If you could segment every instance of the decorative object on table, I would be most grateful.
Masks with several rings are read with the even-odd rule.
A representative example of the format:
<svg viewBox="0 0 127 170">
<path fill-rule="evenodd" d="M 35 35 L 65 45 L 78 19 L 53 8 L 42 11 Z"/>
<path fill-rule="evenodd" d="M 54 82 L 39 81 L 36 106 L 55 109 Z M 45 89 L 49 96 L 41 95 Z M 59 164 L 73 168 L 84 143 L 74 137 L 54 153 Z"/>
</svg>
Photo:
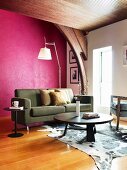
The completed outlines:
<svg viewBox="0 0 127 170">
<path fill-rule="evenodd" d="M 60 131 L 62 135 L 63 131 L 64 130 L 58 130 L 58 125 L 57 128 L 53 127 L 53 129 L 52 131 L 50 126 L 51 133 L 47 136 L 55 138 L 54 137 L 58 140 L 67 144 L 81 151 L 86 153 L 92 157 L 95 162 L 96 165 L 99 170 L 110 170 L 112 162 L 113 159 L 118 157 L 127 156 L 127 143 L 123 141 L 122 141 L 120 136 L 116 134 L 114 130 L 110 128 L 109 124 L 104 124 L 106 125 L 97 125 L 96 130 L 97 130 L 96 137 L 96 141 L 94 142 L 85 142 L 81 144 L 78 143 L 78 141 L 82 139 L 84 136 L 85 131 L 79 130 L 68 129 L 66 136 L 64 136 L 61 138 L 56 138 L 60 133 Z M 126 128 L 127 127 L 123 127 L 122 129 Z"/>
<path fill-rule="evenodd" d="M 23 111 L 22 108 L 24 107 L 17 107 L 11 106 L 13 107 L 4 108 L 4 110 L 8 111 L 12 111 L 14 113 L 15 121 L 14 129 L 14 133 L 9 134 L 8 137 L 10 137 L 14 138 L 23 136 L 25 134 L 19 133 L 17 131 L 17 115 L 19 111 Z"/>
<path fill-rule="evenodd" d="M 77 96 L 73 97 L 75 98 L 76 104 L 76 115 L 79 116 L 80 116 L 80 97 Z"/>
<path fill-rule="evenodd" d="M 100 117 L 98 113 L 90 112 L 85 112 L 82 117 L 84 119 L 88 119 L 99 118 Z"/>
<path fill-rule="evenodd" d="M 13 101 L 12 103 L 12 107 L 13 106 L 16 108 L 20 107 L 19 106 L 19 101 Z"/>
<path fill-rule="evenodd" d="M 123 46 L 123 66 L 127 66 L 127 45 L 125 46 Z"/>
<path fill-rule="evenodd" d="M 79 116 L 80 116 L 80 100 L 76 100 L 76 115 Z"/>
<path fill-rule="evenodd" d="M 59 88 L 61 88 L 61 67 L 59 59 L 57 50 L 55 42 L 46 43 L 48 42 L 46 42 L 46 38 L 44 37 L 45 44 L 45 47 L 40 49 L 39 56 L 38 54 L 38 59 L 47 60 L 52 60 L 51 53 L 50 49 L 46 47 L 47 46 L 54 46 L 55 51 L 56 55 L 57 62 L 59 70 Z"/>
<path fill-rule="evenodd" d="M 70 83 L 73 84 L 78 84 L 79 82 L 79 72 L 78 67 L 70 67 Z"/>
<path fill-rule="evenodd" d="M 69 63 L 71 64 L 76 63 L 76 58 L 73 51 L 71 49 L 69 52 Z"/>
</svg>

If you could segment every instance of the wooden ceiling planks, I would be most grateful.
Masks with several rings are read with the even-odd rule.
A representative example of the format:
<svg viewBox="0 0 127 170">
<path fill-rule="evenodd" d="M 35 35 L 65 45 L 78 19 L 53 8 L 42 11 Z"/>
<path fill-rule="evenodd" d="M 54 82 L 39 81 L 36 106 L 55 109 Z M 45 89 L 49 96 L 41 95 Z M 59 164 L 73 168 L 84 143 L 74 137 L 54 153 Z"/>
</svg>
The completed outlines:
<svg viewBox="0 0 127 170">
<path fill-rule="evenodd" d="M 90 31 L 107 25 L 127 18 L 127 0 L 74 0 L 23 0 L 0 0 L 0 8 L 3 9 L 14 11 L 31 17 L 36 18 L 47 21 L 65 26 L 66 26 L 85 31 Z"/>
</svg>

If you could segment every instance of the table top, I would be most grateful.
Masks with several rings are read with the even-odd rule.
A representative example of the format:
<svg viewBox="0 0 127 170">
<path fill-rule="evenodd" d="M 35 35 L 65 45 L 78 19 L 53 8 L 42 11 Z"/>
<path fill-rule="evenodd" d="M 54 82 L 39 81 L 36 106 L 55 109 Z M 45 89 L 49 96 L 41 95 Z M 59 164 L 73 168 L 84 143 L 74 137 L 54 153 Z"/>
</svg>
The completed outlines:
<svg viewBox="0 0 127 170">
<path fill-rule="evenodd" d="M 110 122 L 114 119 L 113 118 L 111 115 L 102 113 L 98 113 L 98 115 L 101 117 L 97 118 L 87 119 L 82 118 L 82 115 L 86 112 L 82 112 L 81 111 L 80 116 L 76 116 L 76 112 L 70 112 L 66 113 L 62 113 L 58 114 L 54 117 L 55 120 L 61 122 L 66 123 L 81 124 L 87 124 L 85 125 L 92 124 L 101 124 Z"/>
<path fill-rule="evenodd" d="M 20 107 L 18 108 L 13 108 L 8 107 L 4 108 L 4 110 L 9 111 L 23 111 L 27 108 L 23 109 L 25 108 L 21 109 Z"/>
</svg>

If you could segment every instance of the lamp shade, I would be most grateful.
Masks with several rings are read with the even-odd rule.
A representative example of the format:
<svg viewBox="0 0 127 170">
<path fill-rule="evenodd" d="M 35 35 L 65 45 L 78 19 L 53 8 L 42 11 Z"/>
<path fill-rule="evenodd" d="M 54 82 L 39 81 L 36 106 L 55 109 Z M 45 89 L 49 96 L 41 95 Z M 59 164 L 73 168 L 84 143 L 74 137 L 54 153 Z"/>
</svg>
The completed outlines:
<svg viewBox="0 0 127 170">
<path fill-rule="evenodd" d="M 42 48 L 41 47 L 38 57 L 38 59 L 47 60 L 52 60 L 50 49 L 46 47 Z"/>
</svg>

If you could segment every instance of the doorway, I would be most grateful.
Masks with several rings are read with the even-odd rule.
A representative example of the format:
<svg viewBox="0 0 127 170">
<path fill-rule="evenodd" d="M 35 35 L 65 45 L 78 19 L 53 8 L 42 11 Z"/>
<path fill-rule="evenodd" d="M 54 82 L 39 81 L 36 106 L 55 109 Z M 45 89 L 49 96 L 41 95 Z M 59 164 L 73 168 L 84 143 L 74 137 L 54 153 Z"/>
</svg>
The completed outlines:
<svg viewBox="0 0 127 170">
<path fill-rule="evenodd" d="M 104 112 L 109 113 L 110 109 L 110 98 L 112 91 L 112 46 L 109 46 L 107 47 L 96 49 L 93 50 L 93 87 L 94 105 L 94 111 L 100 112 Z"/>
</svg>

